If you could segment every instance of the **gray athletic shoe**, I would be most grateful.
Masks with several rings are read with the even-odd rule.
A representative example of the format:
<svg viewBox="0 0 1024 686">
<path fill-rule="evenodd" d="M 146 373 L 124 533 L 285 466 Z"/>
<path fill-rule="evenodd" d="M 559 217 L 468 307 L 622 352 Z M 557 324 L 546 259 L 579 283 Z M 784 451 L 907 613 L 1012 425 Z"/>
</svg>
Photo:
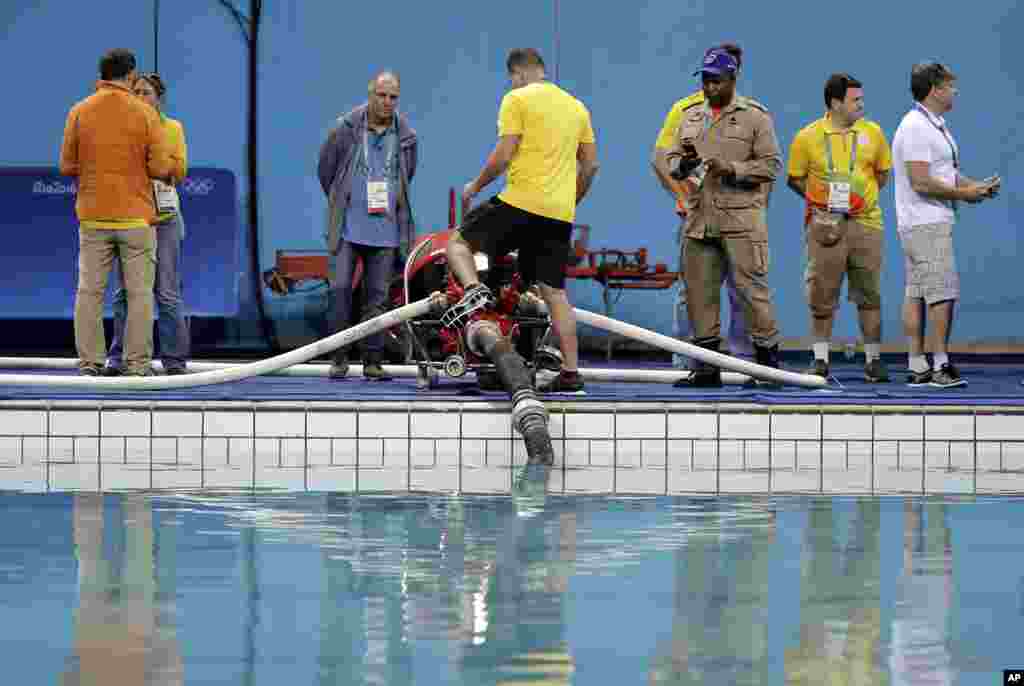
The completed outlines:
<svg viewBox="0 0 1024 686">
<path fill-rule="evenodd" d="M 937 388 L 946 389 L 967 386 L 967 381 L 961 377 L 956 368 L 950 363 L 945 363 L 937 370 L 933 372 L 930 385 Z"/>
</svg>

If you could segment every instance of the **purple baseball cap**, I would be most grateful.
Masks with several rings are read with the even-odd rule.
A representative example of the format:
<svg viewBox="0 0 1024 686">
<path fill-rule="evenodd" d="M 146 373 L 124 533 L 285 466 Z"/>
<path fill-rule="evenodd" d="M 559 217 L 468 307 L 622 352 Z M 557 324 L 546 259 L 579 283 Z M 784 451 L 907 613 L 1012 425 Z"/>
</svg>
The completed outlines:
<svg viewBox="0 0 1024 686">
<path fill-rule="evenodd" d="M 724 50 L 715 48 L 708 50 L 704 58 L 702 66 L 693 74 L 696 75 L 706 74 L 720 76 L 726 74 L 732 75 L 736 73 L 738 69 L 738 64 L 734 57 Z"/>
</svg>

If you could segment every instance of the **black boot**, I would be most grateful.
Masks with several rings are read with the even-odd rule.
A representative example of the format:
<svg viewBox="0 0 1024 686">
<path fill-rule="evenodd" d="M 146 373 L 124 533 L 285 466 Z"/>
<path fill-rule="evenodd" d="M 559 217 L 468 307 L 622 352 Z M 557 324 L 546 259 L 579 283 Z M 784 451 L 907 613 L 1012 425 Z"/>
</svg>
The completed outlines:
<svg viewBox="0 0 1024 686">
<path fill-rule="evenodd" d="M 755 359 L 756 363 L 764 366 L 776 368 L 780 368 L 778 355 L 779 351 L 778 344 L 770 347 L 759 346 L 755 344 Z"/>
<path fill-rule="evenodd" d="M 780 369 L 779 358 L 779 349 L 778 344 L 768 347 L 762 346 L 755 344 L 754 346 L 756 363 L 771 368 Z M 778 388 L 782 386 L 779 382 L 773 381 L 756 380 L 751 380 L 751 385 L 764 388 Z"/>
<path fill-rule="evenodd" d="M 674 383 L 676 388 L 719 388 L 723 386 L 720 368 L 704 362 L 698 362 L 689 377 L 685 377 Z M 711 339 L 700 342 L 695 341 L 695 344 L 702 348 L 719 353 L 720 339 Z"/>
</svg>

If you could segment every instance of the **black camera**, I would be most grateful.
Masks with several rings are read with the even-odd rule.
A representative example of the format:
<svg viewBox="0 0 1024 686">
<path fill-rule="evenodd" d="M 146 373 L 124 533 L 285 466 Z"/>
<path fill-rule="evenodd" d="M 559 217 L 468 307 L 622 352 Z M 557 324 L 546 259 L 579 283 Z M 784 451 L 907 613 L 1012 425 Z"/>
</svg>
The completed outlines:
<svg viewBox="0 0 1024 686">
<path fill-rule="evenodd" d="M 669 173 L 672 178 L 682 181 L 688 177 L 702 164 L 702 160 L 698 154 L 695 147 L 691 144 L 683 144 L 682 149 L 683 155 L 678 157 L 673 157 L 669 162 Z"/>
</svg>

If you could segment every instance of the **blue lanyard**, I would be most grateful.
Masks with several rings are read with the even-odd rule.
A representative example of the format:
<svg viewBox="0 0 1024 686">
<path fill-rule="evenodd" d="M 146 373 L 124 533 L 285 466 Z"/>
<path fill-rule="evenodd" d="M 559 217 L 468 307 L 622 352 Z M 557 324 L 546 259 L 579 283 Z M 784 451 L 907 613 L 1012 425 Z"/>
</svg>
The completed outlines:
<svg viewBox="0 0 1024 686">
<path fill-rule="evenodd" d="M 383 171 L 383 178 L 390 181 L 393 159 L 395 156 L 395 143 L 397 139 L 397 128 L 396 126 L 394 132 L 390 125 L 384 134 L 386 140 L 385 153 L 385 165 Z M 363 145 L 363 155 L 366 172 L 368 178 L 373 175 L 370 165 L 368 150 L 369 146 L 369 135 L 368 112 L 364 128 Z"/>
</svg>

